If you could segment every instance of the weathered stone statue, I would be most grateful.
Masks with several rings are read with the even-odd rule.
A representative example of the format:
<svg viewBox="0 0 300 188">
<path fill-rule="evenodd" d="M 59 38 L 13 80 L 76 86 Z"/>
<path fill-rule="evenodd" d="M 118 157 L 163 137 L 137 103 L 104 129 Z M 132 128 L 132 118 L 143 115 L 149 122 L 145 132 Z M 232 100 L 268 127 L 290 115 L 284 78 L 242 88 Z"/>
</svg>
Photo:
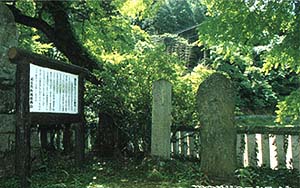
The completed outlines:
<svg viewBox="0 0 300 188">
<path fill-rule="evenodd" d="M 197 94 L 197 103 L 201 126 L 201 139 L 201 170 L 211 178 L 214 179 L 226 180 L 233 179 L 234 173 L 237 167 L 236 160 L 236 130 L 234 124 L 234 115 L 235 103 L 234 90 L 229 79 L 228 79 L 223 75 L 219 73 L 214 73 L 203 82 L 200 85 Z"/>
</svg>

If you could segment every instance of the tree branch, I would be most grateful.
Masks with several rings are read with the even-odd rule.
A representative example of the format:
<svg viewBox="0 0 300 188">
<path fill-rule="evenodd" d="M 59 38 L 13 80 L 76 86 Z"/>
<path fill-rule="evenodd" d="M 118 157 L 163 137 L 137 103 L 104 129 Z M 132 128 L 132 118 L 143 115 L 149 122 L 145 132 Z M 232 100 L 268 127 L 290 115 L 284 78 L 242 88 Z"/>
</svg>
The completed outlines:
<svg viewBox="0 0 300 188">
<path fill-rule="evenodd" d="M 46 22 L 41 19 L 30 17 L 23 14 L 22 13 L 21 11 L 14 6 L 12 5 L 7 5 L 12 12 L 14 16 L 16 22 L 23 25 L 30 27 L 33 27 L 43 32 L 46 36 L 53 35 L 54 33 L 54 31 L 52 27 Z"/>
<path fill-rule="evenodd" d="M 33 27 L 39 30 L 45 34 L 50 41 L 54 44 L 56 48 L 64 54 L 73 64 L 86 68 L 91 72 L 95 69 L 102 71 L 103 69 L 102 65 L 97 62 L 89 53 L 83 45 L 79 42 L 74 33 L 68 19 L 69 18 L 66 12 L 67 7 L 64 7 L 63 2 L 59 1 L 52 2 L 44 1 L 44 5 L 53 18 L 55 23 L 54 26 L 50 26 L 47 22 L 39 18 L 35 18 L 25 15 L 18 9 L 12 5 L 7 5 L 10 9 L 14 15 L 16 22 L 26 26 Z M 88 76 L 88 80 L 97 85 L 101 84 L 101 81 L 96 78 L 95 76 L 90 73 Z"/>
</svg>

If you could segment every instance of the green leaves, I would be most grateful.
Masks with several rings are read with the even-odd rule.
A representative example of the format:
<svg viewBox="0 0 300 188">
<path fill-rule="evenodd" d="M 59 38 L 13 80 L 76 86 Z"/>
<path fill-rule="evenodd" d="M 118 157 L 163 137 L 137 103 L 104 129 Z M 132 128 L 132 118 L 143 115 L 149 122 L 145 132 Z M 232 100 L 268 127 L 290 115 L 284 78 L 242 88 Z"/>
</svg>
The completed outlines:
<svg viewBox="0 0 300 188">
<path fill-rule="evenodd" d="M 283 101 L 279 102 L 277 106 L 278 110 L 276 110 L 277 117 L 275 122 L 289 124 L 294 124 L 298 119 L 299 121 L 300 111 L 300 101 L 299 97 L 300 95 L 300 91 L 299 89 L 295 91 L 294 91 L 288 96 Z"/>
<path fill-rule="evenodd" d="M 187 0 L 183 1 L 173 0 L 166 0 L 161 6 L 158 11 L 154 19 L 154 23 L 153 25 L 155 30 L 158 34 L 169 33 L 176 34 L 181 33 L 179 34 L 186 36 L 189 40 L 197 37 L 196 33 L 191 28 L 202 22 L 205 18 L 204 13 L 203 6 L 201 6 L 199 1 Z"/>
<path fill-rule="evenodd" d="M 207 13 L 210 17 L 202 24 L 199 27 L 200 42 L 209 46 L 209 47 L 226 43 L 234 45 L 228 46 L 233 52 L 237 50 L 233 46 L 239 46 L 248 47 L 248 53 L 251 53 L 251 51 L 254 46 L 265 45 L 272 45 L 271 48 L 272 48 L 280 44 L 273 41 L 280 36 L 286 36 L 300 34 L 299 31 L 296 31 L 297 25 L 295 22 L 295 6 L 294 1 L 256 1 L 255 3 L 251 3 L 248 1 L 238 0 L 240 1 L 204 1 L 204 3 L 207 7 L 208 12 Z M 284 43 L 289 41 L 281 41 Z M 299 44 L 299 42 L 293 41 Z M 280 54 L 276 55 L 280 57 Z"/>
<path fill-rule="evenodd" d="M 248 167 L 236 170 L 236 176 L 240 182 L 241 186 L 245 187 L 249 186 L 254 187 L 281 187 L 279 186 L 286 187 L 284 186 L 290 187 L 288 186 L 293 187 L 298 185 L 297 179 L 298 179 L 299 174 L 298 170 L 284 169 L 273 170 L 269 168 L 263 166 L 263 167 L 256 168 L 258 167 Z"/>
<path fill-rule="evenodd" d="M 173 85 L 173 111 L 172 113 L 174 125 L 189 125 L 194 126 L 198 124 L 198 119 L 195 108 L 195 97 L 196 91 L 200 83 L 213 71 L 204 66 L 198 65 L 190 74 L 185 66 L 186 62 L 180 61 L 177 56 L 168 54 L 165 47 L 159 43 L 154 43 L 149 40 L 149 36 L 136 27 L 131 27 L 134 38 L 130 38 L 134 44 L 134 48 L 127 48 L 126 53 L 124 49 L 103 51 L 98 57 L 104 60 L 104 72 L 94 72 L 103 80 L 104 85 L 101 89 L 96 86 L 88 84 L 87 89 L 88 92 L 86 96 L 87 106 L 87 112 L 91 111 L 96 113 L 88 113 L 91 120 L 96 119 L 95 114 L 96 116 L 99 112 L 111 114 L 117 126 L 128 135 L 135 146 L 140 145 L 143 151 L 147 151 L 150 139 L 152 91 L 152 83 L 157 80 L 162 79 L 169 80 Z M 91 43 L 91 47 L 99 48 Z M 117 47 L 116 43 L 112 43 L 115 47 Z"/>
<path fill-rule="evenodd" d="M 206 6 L 208 18 L 200 25 L 198 30 L 199 36 L 199 43 L 205 46 L 213 52 L 213 61 L 218 60 L 219 64 L 224 64 L 224 61 L 228 61 L 240 67 L 246 66 L 248 70 L 248 74 L 241 69 L 242 76 L 235 71 L 230 74 L 233 78 L 241 81 L 238 87 L 242 88 L 239 93 L 240 95 L 253 93 L 241 101 L 249 107 L 253 104 L 260 106 L 271 105 L 281 92 L 273 82 L 278 83 L 278 75 L 284 74 L 287 78 L 293 72 L 300 73 L 300 15 L 299 1 L 288 0 L 284 1 L 259 0 L 254 1 L 236 0 L 238 1 L 215 0 L 205 1 L 201 2 Z M 278 105 L 279 109 L 278 114 L 289 111 L 295 113 L 297 112 L 291 108 L 287 108 L 284 101 Z M 257 51 L 260 59 L 260 63 L 254 59 L 253 52 Z M 261 95 L 254 100 L 250 99 L 256 95 Z M 259 72 L 254 70 L 253 66 L 260 70 Z M 264 49 L 258 53 L 257 49 Z M 261 75 L 264 70 L 265 76 Z M 285 90 L 291 90 L 289 89 L 281 88 Z M 279 94 L 276 95 L 274 91 Z"/>
</svg>

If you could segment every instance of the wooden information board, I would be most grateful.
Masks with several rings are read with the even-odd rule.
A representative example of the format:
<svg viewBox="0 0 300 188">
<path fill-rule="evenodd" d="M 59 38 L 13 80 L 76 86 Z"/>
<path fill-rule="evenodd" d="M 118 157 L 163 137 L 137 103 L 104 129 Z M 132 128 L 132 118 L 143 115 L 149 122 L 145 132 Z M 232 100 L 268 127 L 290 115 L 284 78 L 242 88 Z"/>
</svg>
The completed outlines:
<svg viewBox="0 0 300 188">
<path fill-rule="evenodd" d="M 77 164 L 82 164 L 84 157 L 84 121 L 83 102 L 84 78 L 88 72 L 83 68 L 47 58 L 43 56 L 15 48 L 11 48 L 8 53 L 10 61 L 17 65 L 16 78 L 16 146 L 15 169 L 21 180 L 21 187 L 25 188 L 30 187 L 30 183 L 31 165 L 31 148 L 30 144 L 31 132 L 31 125 L 38 124 L 42 126 L 45 125 L 68 124 L 72 123 L 76 124 L 75 133 L 75 157 Z"/>
<path fill-rule="evenodd" d="M 16 81 L 17 85 L 16 90 L 16 106 L 17 112 L 19 111 L 27 114 L 26 117 L 30 117 L 31 123 L 38 124 L 52 124 L 73 123 L 80 122 L 83 118 L 83 101 L 84 79 L 87 73 L 86 69 L 76 66 L 47 58 L 41 55 L 35 54 L 16 48 L 9 49 L 9 57 L 12 63 L 17 65 Z M 22 109 L 18 109 L 21 103 Z"/>
<path fill-rule="evenodd" d="M 78 114 L 78 75 L 73 74 L 60 71 L 56 70 L 35 65 L 36 64 L 30 64 L 29 92 L 29 112 L 59 113 L 74 114 Z"/>
</svg>

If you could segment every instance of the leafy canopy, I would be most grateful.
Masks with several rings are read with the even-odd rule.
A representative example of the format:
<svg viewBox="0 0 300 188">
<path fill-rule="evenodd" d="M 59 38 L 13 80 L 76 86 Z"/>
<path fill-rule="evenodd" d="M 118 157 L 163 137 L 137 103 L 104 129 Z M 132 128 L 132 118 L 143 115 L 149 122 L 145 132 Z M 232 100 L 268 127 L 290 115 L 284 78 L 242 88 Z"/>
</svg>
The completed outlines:
<svg viewBox="0 0 300 188">
<path fill-rule="evenodd" d="M 230 51 L 231 54 L 238 51 L 247 54 L 251 54 L 254 47 L 260 46 L 264 46 L 268 51 L 265 56 L 265 68 L 267 69 L 281 65 L 283 67 L 288 67 L 298 72 L 299 72 L 299 65 L 300 57 L 299 53 L 300 45 L 300 2 L 292 0 L 279 1 L 263 0 L 248 1 L 244 0 L 229 1 L 223 0 L 212 0 L 208 1 L 203 1 L 207 8 L 208 20 L 199 26 L 200 42 L 209 46 L 222 46 L 225 52 Z"/>
<path fill-rule="evenodd" d="M 253 66 L 253 51 L 259 52 L 263 63 L 262 67 L 265 74 L 269 74 L 272 69 L 292 71 L 298 74 L 300 70 L 300 0 L 294 0 L 275 1 L 271 0 L 237 0 L 233 1 L 221 0 L 203 0 L 202 2 L 207 8 L 207 14 L 208 18 L 198 27 L 199 37 L 199 43 L 213 49 L 223 56 L 227 60 L 229 59 L 231 63 L 237 61 L 242 58 L 251 66 Z M 295 99 L 300 102 L 298 98 L 292 97 L 297 93 L 293 93 L 285 102 L 280 103 L 278 113 L 282 117 L 278 119 L 281 120 L 290 115 L 291 110 L 297 118 L 300 114 L 296 112 Z M 288 102 L 295 98 L 294 103 Z M 285 104 L 287 103 L 291 104 L 291 106 Z"/>
</svg>

